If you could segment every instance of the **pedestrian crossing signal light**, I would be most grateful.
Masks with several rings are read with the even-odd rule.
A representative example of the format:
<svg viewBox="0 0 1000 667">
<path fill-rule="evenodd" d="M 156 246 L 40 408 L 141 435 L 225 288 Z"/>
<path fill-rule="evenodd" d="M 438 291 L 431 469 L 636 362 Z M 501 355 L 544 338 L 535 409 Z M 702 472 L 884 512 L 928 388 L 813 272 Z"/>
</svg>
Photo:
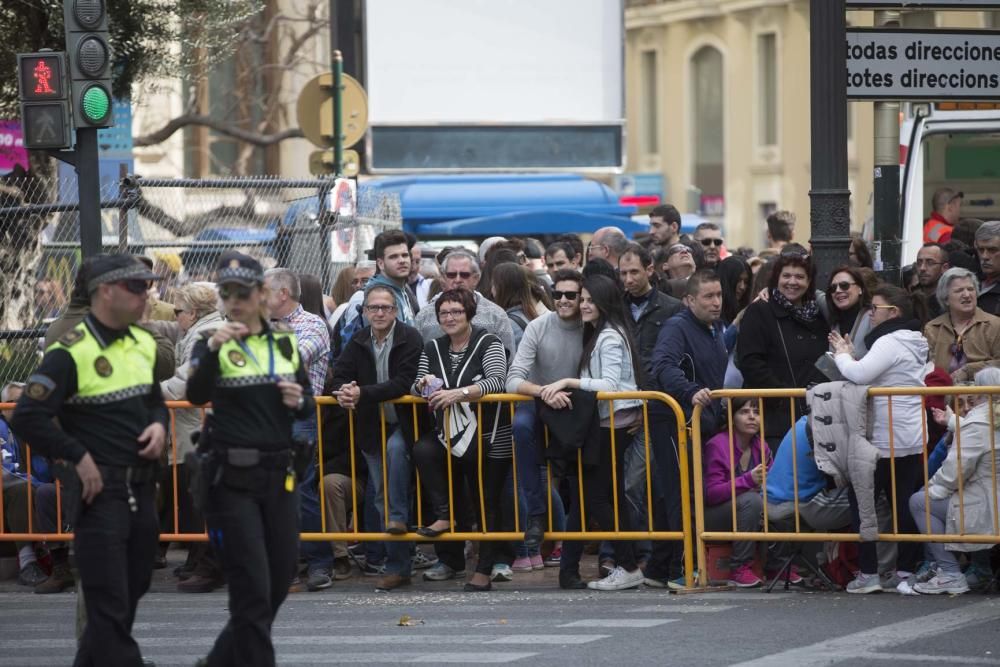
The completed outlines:
<svg viewBox="0 0 1000 667">
<path fill-rule="evenodd" d="M 42 52 L 27 54 L 17 54 L 17 65 L 21 121 L 24 149 L 35 150 L 70 148 L 73 143 L 71 116 L 67 90 L 65 54 L 60 52 Z"/>
<path fill-rule="evenodd" d="M 110 44 L 105 0 L 64 0 L 64 17 L 67 54 L 69 62 L 70 96 L 76 128 L 97 128 L 113 126 L 111 85 L 112 51 Z"/>
</svg>

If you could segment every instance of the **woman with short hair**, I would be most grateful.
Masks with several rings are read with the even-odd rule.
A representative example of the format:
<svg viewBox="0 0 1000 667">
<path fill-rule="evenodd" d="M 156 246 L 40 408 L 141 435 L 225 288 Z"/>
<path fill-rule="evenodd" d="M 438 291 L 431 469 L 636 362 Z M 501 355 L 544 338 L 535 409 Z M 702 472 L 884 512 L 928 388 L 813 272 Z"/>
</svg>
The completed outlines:
<svg viewBox="0 0 1000 667">
<path fill-rule="evenodd" d="M 941 277 L 936 288 L 936 297 L 944 310 L 943 314 L 927 323 L 924 330 L 930 349 L 931 358 L 935 366 L 950 373 L 954 382 L 968 381 L 979 370 L 988 366 L 1000 365 L 1000 318 L 989 314 L 978 307 L 979 281 L 972 272 L 963 268 L 955 267 L 947 270 Z"/>
</svg>

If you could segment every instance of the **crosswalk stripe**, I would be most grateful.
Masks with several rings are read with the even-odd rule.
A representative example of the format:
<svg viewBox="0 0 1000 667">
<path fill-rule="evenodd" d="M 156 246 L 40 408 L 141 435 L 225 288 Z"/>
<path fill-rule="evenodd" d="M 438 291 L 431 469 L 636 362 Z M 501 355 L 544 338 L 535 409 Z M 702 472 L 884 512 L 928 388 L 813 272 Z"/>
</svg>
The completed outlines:
<svg viewBox="0 0 1000 667">
<path fill-rule="evenodd" d="M 654 627 L 677 621 L 679 619 L 625 619 L 601 618 L 599 619 L 582 619 L 557 626 L 563 628 L 647 628 Z"/>
<path fill-rule="evenodd" d="M 623 610 L 628 613 L 674 613 L 681 614 L 714 613 L 726 611 L 737 608 L 733 605 L 693 606 L 667 605 L 655 605 L 651 606 L 644 606 Z"/>
<path fill-rule="evenodd" d="M 506 635 L 482 642 L 487 645 L 494 644 L 533 644 L 537 645 L 546 644 L 553 644 L 557 645 L 566 644 L 582 644 L 609 638 L 611 635 L 546 635 L 524 634 L 522 635 Z"/>
</svg>

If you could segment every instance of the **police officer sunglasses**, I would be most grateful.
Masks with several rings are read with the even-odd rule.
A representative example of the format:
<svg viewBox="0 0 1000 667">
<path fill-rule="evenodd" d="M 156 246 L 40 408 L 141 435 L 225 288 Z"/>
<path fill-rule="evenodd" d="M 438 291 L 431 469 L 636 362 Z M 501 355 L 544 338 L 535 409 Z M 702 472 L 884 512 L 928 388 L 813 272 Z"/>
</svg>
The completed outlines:
<svg viewBox="0 0 1000 667">
<path fill-rule="evenodd" d="M 150 280 L 134 279 L 118 281 L 117 284 L 130 293 L 137 295 L 143 294 L 149 290 L 152 284 Z"/>
<path fill-rule="evenodd" d="M 226 284 L 219 287 L 219 295 L 222 300 L 227 300 L 230 298 L 234 297 L 240 300 L 244 300 L 250 297 L 252 290 L 251 288 L 244 285 L 232 285 Z"/>
</svg>

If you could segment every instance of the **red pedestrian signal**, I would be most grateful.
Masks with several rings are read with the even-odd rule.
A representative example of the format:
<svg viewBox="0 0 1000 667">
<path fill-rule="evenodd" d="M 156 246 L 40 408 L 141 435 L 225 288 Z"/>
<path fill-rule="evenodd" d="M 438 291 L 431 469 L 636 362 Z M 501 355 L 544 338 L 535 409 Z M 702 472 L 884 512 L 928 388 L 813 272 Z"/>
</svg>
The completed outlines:
<svg viewBox="0 0 1000 667">
<path fill-rule="evenodd" d="M 52 53 L 24 54 L 18 56 L 18 64 L 20 91 L 20 98 L 25 101 L 36 101 L 67 98 L 63 53 Z"/>
</svg>

